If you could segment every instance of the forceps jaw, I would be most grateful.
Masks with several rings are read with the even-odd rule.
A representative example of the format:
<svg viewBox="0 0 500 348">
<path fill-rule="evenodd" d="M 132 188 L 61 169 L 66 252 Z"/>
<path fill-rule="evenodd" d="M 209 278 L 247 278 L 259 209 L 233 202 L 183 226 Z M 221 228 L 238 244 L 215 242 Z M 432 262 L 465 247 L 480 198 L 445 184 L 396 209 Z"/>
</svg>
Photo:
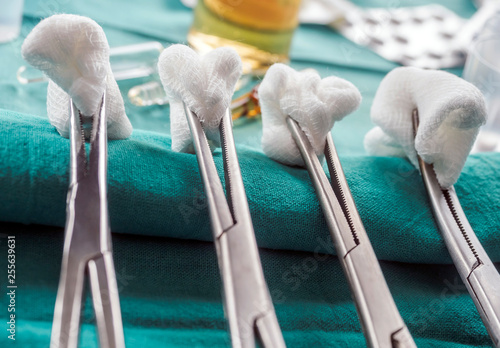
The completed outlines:
<svg viewBox="0 0 500 348">
<path fill-rule="evenodd" d="M 339 160 L 331 135 L 327 135 L 324 153 L 329 167 L 331 182 L 327 178 L 322 166 L 309 141 L 297 122 L 288 116 L 287 121 L 288 127 L 305 163 L 317 195 L 338 254 L 352 293 L 362 327 L 369 347 L 415 347 L 413 340 L 397 309 L 386 282 L 357 210 Z"/>
<path fill-rule="evenodd" d="M 90 139 L 91 150 L 87 159 L 85 145 L 84 128 L 81 115 L 70 99 L 70 182 L 67 199 L 67 213 L 63 256 L 60 279 L 55 308 L 51 337 L 51 348 L 77 347 L 78 342 L 85 273 L 89 274 L 100 343 L 102 347 L 116 348 L 125 346 L 116 278 L 111 251 L 111 235 L 109 227 L 107 200 L 107 129 L 105 109 L 106 105 L 106 95 L 104 94 L 98 109 L 92 117 L 92 126 Z"/>
<path fill-rule="evenodd" d="M 206 196 L 220 271 L 222 276 L 224 292 L 224 308 L 229 324 L 232 347 L 254 348 L 257 340 L 266 348 L 280 348 L 285 346 L 262 270 L 259 254 L 238 161 L 231 127 L 232 119 L 228 109 L 223 116 L 219 128 L 223 155 L 224 169 L 227 197 L 223 189 L 204 130 L 199 119 L 185 104 L 185 112 L 190 129 Z"/>
<path fill-rule="evenodd" d="M 458 272 L 470 295 L 495 346 L 500 348 L 500 275 L 479 241 L 468 221 L 459 201 L 453 186 L 449 188 L 442 188 L 439 184 L 433 166 L 424 162 L 417 154 L 421 175 L 432 207 L 432 211 L 439 229 Z M 413 126 L 415 135 L 419 125 L 418 109 L 412 113 Z"/>
<path fill-rule="evenodd" d="M 337 202 L 337 198 L 332 191 L 332 187 L 325 174 L 323 168 L 306 136 L 296 121 L 289 117 L 287 119 L 287 125 L 307 167 L 314 187 L 323 210 L 324 215 L 330 231 L 336 231 L 334 240 L 337 253 L 343 257 L 351 250 L 357 246 L 357 244 L 350 233 L 345 233 L 349 228 L 345 226 L 346 221 L 342 219 L 337 219 L 336 216 L 341 216 L 343 213 L 340 206 Z"/>
<path fill-rule="evenodd" d="M 206 194 L 212 230 L 215 239 L 218 239 L 224 231 L 228 230 L 234 223 L 233 217 L 228 207 L 226 198 L 217 170 L 213 161 L 212 152 L 200 121 L 196 115 L 184 104 L 187 121 L 190 128 L 198 162 L 198 165 L 203 184 L 205 194 Z"/>
<path fill-rule="evenodd" d="M 82 117 L 70 98 L 70 181 L 67 199 L 67 215 L 65 237 L 65 241 L 68 245 L 64 252 L 69 253 L 71 247 L 71 253 L 87 261 L 106 251 L 112 251 L 111 244 L 111 236 L 109 225 L 107 198 L 107 136 L 106 109 L 106 94 L 104 93 L 96 113 L 91 118 L 92 124 L 90 140 L 90 152 L 87 157 L 83 126 L 81 122 Z"/>
<path fill-rule="evenodd" d="M 227 109 L 221 121 L 219 128 L 220 133 L 224 167 L 224 174 L 227 196 L 227 201 L 235 222 L 249 225 L 253 232 L 253 227 L 246 194 L 243 182 L 235 145 L 232 129 L 232 115 L 229 109 Z"/>
</svg>

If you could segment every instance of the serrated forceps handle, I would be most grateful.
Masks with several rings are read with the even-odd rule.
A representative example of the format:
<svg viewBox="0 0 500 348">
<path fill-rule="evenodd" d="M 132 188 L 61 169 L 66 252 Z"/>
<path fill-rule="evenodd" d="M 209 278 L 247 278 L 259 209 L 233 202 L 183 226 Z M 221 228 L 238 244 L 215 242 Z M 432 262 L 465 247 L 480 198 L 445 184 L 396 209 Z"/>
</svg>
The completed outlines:
<svg viewBox="0 0 500 348">
<path fill-rule="evenodd" d="M 466 286 L 470 295 L 495 346 L 500 348 L 500 276 L 481 244 L 469 223 L 459 201 L 453 186 L 445 189 L 439 185 L 433 166 L 425 162 L 417 155 L 421 173 L 436 222 L 452 259 L 463 282 Z M 415 134 L 418 127 L 419 120 L 417 109 L 413 113 L 413 124 Z"/>
</svg>

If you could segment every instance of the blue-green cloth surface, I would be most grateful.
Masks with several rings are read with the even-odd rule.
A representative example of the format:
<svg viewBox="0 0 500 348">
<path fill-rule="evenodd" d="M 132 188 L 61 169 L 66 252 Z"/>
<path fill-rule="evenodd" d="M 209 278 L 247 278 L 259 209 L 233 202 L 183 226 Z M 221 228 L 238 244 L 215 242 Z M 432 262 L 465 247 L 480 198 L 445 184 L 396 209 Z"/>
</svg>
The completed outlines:
<svg viewBox="0 0 500 348">
<path fill-rule="evenodd" d="M 135 129 L 131 139 L 109 142 L 109 205 L 119 283 L 127 344 L 131 347 L 156 347 L 228 346 L 228 342 L 220 295 L 220 283 L 202 186 L 195 156 L 171 152 L 167 106 L 137 107 L 128 102 L 125 94 L 129 88 L 146 80 L 119 82 L 125 98 L 127 113 Z M 66 194 L 68 182 L 69 141 L 59 136 L 46 117 L 46 84 L 19 85 L 15 73 L 23 62 L 19 51 L 23 39 L 40 19 L 55 13 L 72 13 L 90 16 L 103 26 L 111 46 L 156 40 L 166 44 L 185 41 L 193 13 L 177 0 L 109 1 L 27 0 L 21 38 L 0 46 L 0 184 L 0 269 L 6 269 L 6 235 L 16 235 L 18 250 L 18 346 L 39 347 L 48 345 L 61 256 Z M 326 27 L 308 25 L 297 29 L 291 52 L 292 66 L 298 69 L 313 67 L 324 76 L 334 74 L 350 80 L 360 89 L 363 99 L 360 109 L 334 126 L 333 135 L 354 198 L 385 275 L 402 315 L 420 347 L 490 346 L 490 342 L 483 325 L 455 270 L 434 222 L 419 174 L 406 159 L 367 156 L 362 146 L 364 134 L 373 126 L 369 119 L 369 111 L 377 86 L 386 73 L 396 66 L 364 48 L 354 45 Z M 339 262 L 332 256 L 334 249 L 306 170 L 283 166 L 267 158 L 260 149 L 261 121 L 240 122 L 233 130 L 264 269 L 288 347 L 363 347 L 365 343 Z M 500 261 L 500 197 L 500 154 L 478 154 L 470 157 L 455 188 L 472 226 L 493 260 Z M 88 300 L 81 340 L 84 347 L 96 347 L 91 305 Z M 439 2 L 467 18 L 475 11 L 470 0 L 448 0 Z M 430 1 L 358 1 L 361 6 L 416 6 Z M 0 321 L 7 317 L 7 299 L 4 295 L 0 310 Z M 215 163 L 222 170 L 221 153 L 216 151 Z M 1 285 L 7 280 L 0 273 Z"/>
<path fill-rule="evenodd" d="M 163 347 L 230 347 L 222 305 L 220 280 L 214 247 L 212 243 L 145 236 L 141 238 L 122 234 L 113 234 L 114 256 L 127 347 L 138 348 Z M 261 249 L 260 255 L 279 321 L 288 347 L 364 347 L 365 343 L 346 281 L 340 264 L 335 257 L 321 252 L 313 253 Z M 424 265 L 382 261 L 381 266 L 399 309 L 419 347 L 490 347 L 490 340 L 468 294 L 453 265 Z M 17 273 L 16 316 L 17 324 L 16 343 L 8 342 L 5 331 L 0 336 L 0 347 L 48 347 L 53 312 L 60 269 L 60 260 L 63 243 L 63 228 L 2 223 L 0 238 L 0 253 L 6 254 L 6 235 L 16 235 L 16 265 Z M 81 347 L 98 347 L 91 300 L 87 295 L 82 321 Z M 6 257 L 1 257 L 0 269 L 6 269 Z M 0 304 L 3 314 L 8 302 L 5 298 Z"/>
</svg>

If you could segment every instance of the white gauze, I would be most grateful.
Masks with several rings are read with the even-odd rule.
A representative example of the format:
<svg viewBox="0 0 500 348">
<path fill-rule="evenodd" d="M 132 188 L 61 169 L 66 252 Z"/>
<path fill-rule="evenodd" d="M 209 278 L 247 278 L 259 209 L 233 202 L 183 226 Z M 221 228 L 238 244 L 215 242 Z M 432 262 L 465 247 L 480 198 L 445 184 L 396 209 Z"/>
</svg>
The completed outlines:
<svg viewBox="0 0 500 348">
<path fill-rule="evenodd" d="M 304 166 L 304 162 L 288 128 L 286 121 L 288 115 L 297 122 L 311 143 L 316 154 L 322 158 L 324 150 L 326 138 L 334 123 L 357 109 L 361 101 L 361 95 L 357 88 L 351 83 L 343 79 L 333 76 L 321 79 L 316 71 L 307 71 L 299 72 L 283 64 L 274 64 L 267 72 L 259 88 L 259 101 L 262 111 L 263 133 L 262 143 L 263 149 L 267 156 L 286 165 Z"/>
<path fill-rule="evenodd" d="M 124 103 L 120 92 L 111 70 L 109 59 L 109 46 L 105 35 L 101 27 L 94 21 L 89 18 L 75 15 L 62 14 L 52 16 L 41 21 L 26 38 L 22 47 L 22 55 L 28 63 L 44 72 L 49 78 L 47 97 L 47 109 L 49 120 L 63 137 L 69 137 L 69 101 L 71 96 L 75 105 L 84 116 L 91 116 L 96 112 L 105 90 L 106 92 L 106 113 L 108 129 L 108 138 L 113 139 L 125 139 L 132 133 L 132 127 L 125 113 Z"/>
<path fill-rule="evenodd" d="M 454 184 L 459 176 L 478 133 L 480 126 L 485 123 L 487 115 L 483 95 L 475 86 L 452 74 L 443 71 L 427 70 L 410 67 L 401 67 L 393 70 L 383 79 L 377 91 L 371 110 L 371 117 L 374 123 L 379 126 L 371 130 L 365 137 L 365 147 L 369 154 L 381 156 L 407 156 L 414 166 L 418 168 L 417 152 L 426 163 L 433 164 L 438 181 L 445 188 Z M 412 115 L 414 109 L 418 109 L 420 124 L 415 138 L 413 130 Z"/>
<path fill-rule="evenodd" d="M 159 58 L 158 67 L 159 74 L 170 104 L 170 114 L 172 145 L 173 152 L 194 152 L 191 136 L 184 109 L 183 103 L 193 111 L 200 120 L 212 148 L 220 145 L 220 140 L 218 128 L 224 114 L 230 105 L 235 86 L 241 74 L 242 68 L 241 60 L 235 50 L 224 47 L 213 50 L 203 56 L 198 55 L 195 51 L 184 45 L 177 44 L 169 47 L 163 51 Z"/>
</svg>

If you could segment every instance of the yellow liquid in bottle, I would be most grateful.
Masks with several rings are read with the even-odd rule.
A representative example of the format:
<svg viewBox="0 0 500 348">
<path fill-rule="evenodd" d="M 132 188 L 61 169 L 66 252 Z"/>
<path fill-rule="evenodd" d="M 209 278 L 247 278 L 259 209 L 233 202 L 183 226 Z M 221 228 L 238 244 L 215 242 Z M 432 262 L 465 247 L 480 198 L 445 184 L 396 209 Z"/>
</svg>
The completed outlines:
<svg viewBox="0 0 500 348">
<path fill-rule="evenodd" d="M 243 61 L 245 74 L 251 72 L 256 75 L 263 75 L 268 67 L 275 62 L 288 62 L 288 55 L 294 31 L 298 23 L 297 17 L 300 4 L 300 0 L 199 0 L 194 12 L 194 21 L 188 36 L 188 42 L 196 50 L 203 53 L 218 47 L 225 46 L 233 47 L 240 55 Z"/>
</svg>

